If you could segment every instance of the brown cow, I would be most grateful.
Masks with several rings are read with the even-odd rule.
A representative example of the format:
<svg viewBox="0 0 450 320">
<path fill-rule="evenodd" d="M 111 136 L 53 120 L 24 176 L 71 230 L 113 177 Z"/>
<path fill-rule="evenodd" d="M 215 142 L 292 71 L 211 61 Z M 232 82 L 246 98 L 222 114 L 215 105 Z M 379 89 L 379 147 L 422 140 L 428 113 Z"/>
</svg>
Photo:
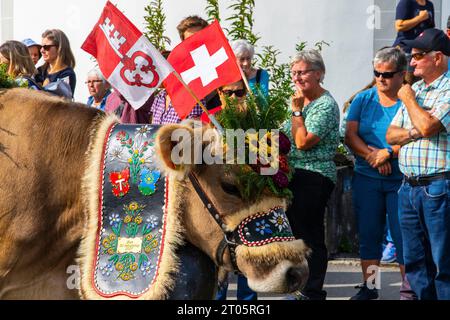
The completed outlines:
<svg viewBox="0 0 450 320">
<path fill-rule="evenodd" d="M 82 181 L 89 166 L 87 154 L 96 148 L 89 147 L 95 139 L 102 139 L 99 135 L 106 122 L 113 120 L 97 110 L 26 89 L 0 90 L 0 299 L 66 299 L 79 298 L 79 291 L 67 289 L 67 267 L 75 264 L 80 244 L 88 220 L 84 206 L 86 202 Z M 183 126 L 172 125 L 161 128 L 158 133 L 157 146 L 162 164 L 172 184 L 173 193 L 169 201 L 173 216 L 181 221 L 179 236 L 203 251 L 211 260 L 228 270 L 233 270 L 229 250 L 224 250 L 222 261 L 217 261 L 216 253 L 225 235 L 205 207 L 187 176 L 194 169 L 200 183 L 222 216 L 228 230 L 234 230 L 241 221 L 255 213 L 277 206 L 286 207 L 285 200 L 269 195 L 254 203 L 249 203 L 227 189 L 222 188 L 221 183 L 225 178 L 228 185 L 234 184 L 233 175 L 225 174 L 223 165 L 210 165 L 187 166 L 175 170 L 169 155 L 174 143 L 170 139 L 172 131 Z M 307 276 L 307 266 L 305 258 L 308 250 L 301 240 L 286 242 L 277 242 L 254 248 L 239 245 L 236 250 L 237 266 L 249 280 L 249 286 L 258 291 L 291 292 L 303 284 Z M 167 292 L 163 291 L 155 298 L 167 298 Z"/>
</svg>

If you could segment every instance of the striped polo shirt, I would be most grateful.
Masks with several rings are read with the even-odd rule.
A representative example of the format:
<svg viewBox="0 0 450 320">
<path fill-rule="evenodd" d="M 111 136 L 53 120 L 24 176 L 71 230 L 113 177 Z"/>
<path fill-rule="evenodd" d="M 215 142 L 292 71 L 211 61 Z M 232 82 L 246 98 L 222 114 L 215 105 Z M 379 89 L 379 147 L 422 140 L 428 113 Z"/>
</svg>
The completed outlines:
<svg viewBox="0 0 450 320">
<path fill-rule="evenodd" d="M 450 170 L 450 78 L 444 74 L 427 86 L 423 80 L 415 83 L 412 87 L 416 94 L 416 99 L 419 105 L 440 121 L 445 129 L 438 134 L 430 138 L 421 138 L 416 141 L 412 141 L 401 147 L 399 154 L 399 164 L 401 172 L 408 177 L 423 176 L 432 175 L 445 172 Z M 403 103 L 391 124 L 408 130 L 413 128 L 408 112 Z"/>
</svg>

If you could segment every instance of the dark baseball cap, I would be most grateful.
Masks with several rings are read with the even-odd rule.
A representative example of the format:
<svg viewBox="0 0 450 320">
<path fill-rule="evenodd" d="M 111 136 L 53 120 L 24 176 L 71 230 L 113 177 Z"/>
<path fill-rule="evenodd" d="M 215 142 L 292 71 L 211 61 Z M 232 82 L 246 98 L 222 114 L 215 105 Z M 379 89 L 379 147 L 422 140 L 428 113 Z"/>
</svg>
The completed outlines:
<svg viewBox="0 0 450 320">
<path fill-rule="evenodd" d="M 450 40 L 446 34 L 442 30 L 434 28 L 424 30 L 418 37 L 413 40 L 403 40 L 402 44 L 412 49 L 413 48 L 421 49 L 427 51 L 439 51 L 448 56 L 450 56 Z"/>
</svg>

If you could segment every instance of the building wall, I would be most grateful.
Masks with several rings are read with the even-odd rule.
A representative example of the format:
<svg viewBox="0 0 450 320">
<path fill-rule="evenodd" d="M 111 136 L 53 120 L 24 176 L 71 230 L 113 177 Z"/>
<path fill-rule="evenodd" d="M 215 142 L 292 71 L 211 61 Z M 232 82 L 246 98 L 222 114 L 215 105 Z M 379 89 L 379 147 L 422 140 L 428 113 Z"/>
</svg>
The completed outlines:
<svg viewBox="0 0 450 320">
<path fill-rule="evenodd" d="M 322 50 L 327 69 L 324 86 L 333 94 L 341 106 L 345 100 L 371 80 L 372 74 L 371 62 L 374 50 L 381 45 L 380 39 L 393 32 L 393 15 L 388 12 L 394 8 L 394 0 L 278 0 L 257 0 L 255 11 L 255 31 L 262 37 L 258 46 L 273 45 L 283 53 L 279 60 L 286 63 L 295 50 L 295 44 L 301 41 L 307 41 L 311 45 L 322 40 L 331 44 Z M 69 37 L 77 62 L 76 72 L 78 81 L 75 97 L 78 102 L 87 100 L 88 92 L 84 83 L 86 74 L 94 65 L 92 59 L 80 47 L 98 19 L 106 0 L 79 0 L 75 1 L 45 0 L 36 1 L 26 0 L 1 0 L 1 15 L 14 15 L 14 20 L 2 20 L 0 36 L 2 42 L 11 38 L 20 40 L 30 37 L 40 42 L 42 32 L 48 28 L 58 28 L 63 30 Z M 167 34 L 172 40 L 172 47 L 180 43 L 175 27 L 182 18 L 192 14 L 198 14 L 206 18 L 204 11 L 206 0 L 164 0 Z M 144 7 L 151 1 L 147 0 L 115 0 L 114 2 L 137 27 L 143 30 L 144 22 Z M 230 14 L 226 9 L 233 1 L 221 0 L 221 16 L 225 18 Z M 449 0 L 444 0 L 443 10 L 449 10 L 448 5 Z M 439 11 L 441 0 L 433 0 L 439 4 Z M 222 26 L 228 27 L 225 21 Z M 445 21 L 439 16 L 439 21 Z"/>
<path fill-rule="evenodd" d="M 400 0 L 375 0 L 374 3 L 380 10 L 380 28 L 375 29 L 374 38 L 374 46 L 375 50 L 383 47 L 391 45 L 395 40 L 396 36 L 396 32 L 393 24 L 395 20 L 395 15 L 396 7 Z M 444 24 L 444 12 L 447 12 L 445 19 L 447 19 L 448 14 L 450 14 L 450 0 L 432 0 L 435 8 L 435 20 L 437 29 L 442 27 L 440 26 L 446 26 L 446 20 Z M 447 8 L 444 8 L 445 4 L 447 4 Z"/>
<path fill-rule="evenodd" d="M 8 39 L 13 38 L 14 33 L 13 30 L 13 19 L 14 13 L 13 8 L 14 10 L 13 0 L 0 0 L 0 42 L 3 42 L 3 39 Z"/>
</svg>

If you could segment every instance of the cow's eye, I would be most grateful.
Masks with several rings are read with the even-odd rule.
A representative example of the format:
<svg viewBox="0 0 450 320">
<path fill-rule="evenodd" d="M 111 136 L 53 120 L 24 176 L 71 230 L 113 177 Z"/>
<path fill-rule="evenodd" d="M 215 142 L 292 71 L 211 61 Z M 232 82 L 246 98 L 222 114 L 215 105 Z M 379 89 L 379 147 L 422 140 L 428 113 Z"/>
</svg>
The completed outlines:
<svg viewBox="0 0 450 320">
<path fill-rule="evenodd" d="M 221 182 L 221 186 L 224 192 L 226 192 L 226 193 L 240 198 L 241 196 L 240 192 L 236 185 L 229 183 L 225 182 Z"/>
</svg>

